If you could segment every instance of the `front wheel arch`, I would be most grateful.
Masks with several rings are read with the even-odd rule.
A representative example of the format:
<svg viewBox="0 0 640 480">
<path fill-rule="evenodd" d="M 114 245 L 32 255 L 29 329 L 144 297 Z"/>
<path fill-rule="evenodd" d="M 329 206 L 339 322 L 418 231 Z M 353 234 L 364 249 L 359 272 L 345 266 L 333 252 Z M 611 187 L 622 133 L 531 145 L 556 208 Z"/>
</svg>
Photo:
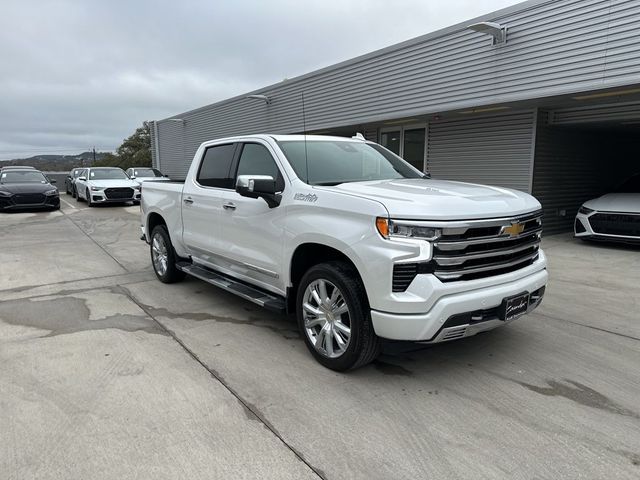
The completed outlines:
<svg viewBox="0 0 640 480">
<path fill-rule="evenodd" d="M 290 282 L 291 286 L 287 296 L 287 310 L 291 313 L 295 312 L 295 305 L 297 294 L 298 286 L 303 276 L 309 269 L 318 264 L 334 261 L 342 262 L 350 267 L 360 281 L 364 284 L 357 267 L 351 259 L 341 251 L 327 245 L 315 243 L 305 243 L 298 246 L 293 253 L 290 265 Z M 367 299 L 367 305 L 369 302 L 368 295 L 365 288 L 365 295 Z"/>
</svg>

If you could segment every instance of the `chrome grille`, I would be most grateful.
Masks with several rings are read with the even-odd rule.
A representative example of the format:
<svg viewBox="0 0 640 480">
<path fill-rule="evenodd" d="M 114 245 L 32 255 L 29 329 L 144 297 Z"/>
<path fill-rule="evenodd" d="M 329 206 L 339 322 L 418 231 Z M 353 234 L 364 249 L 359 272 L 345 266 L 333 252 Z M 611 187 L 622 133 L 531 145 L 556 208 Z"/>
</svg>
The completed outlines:
<svg viewBox="0 0 640 480">
<path fill-rule="evenodd" d="M 514 271 L 529 265 L 537 259 L 542 228 L 541 211 L 530 214 L 509 218 L 462 222 L 441 222 L 442 235 L 434 244 L 433 258 L 430 263 L 433 274 L 442 281 L 452 281 L 469 280 L 497 275 Z"/>
</svg>

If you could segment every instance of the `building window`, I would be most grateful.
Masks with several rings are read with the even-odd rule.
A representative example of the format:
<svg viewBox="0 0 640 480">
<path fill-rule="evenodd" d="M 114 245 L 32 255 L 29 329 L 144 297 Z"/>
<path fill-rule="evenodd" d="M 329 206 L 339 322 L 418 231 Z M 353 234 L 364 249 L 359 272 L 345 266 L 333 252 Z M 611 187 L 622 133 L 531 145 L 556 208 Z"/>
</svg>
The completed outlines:
<svg viewBox="0 0 640 480">
<path fill-rule="evenodd" d="M 400 146 L 401 130 L 394 130 L 390 131 L 385 131 L 381 133 L 381 138 L 380 143 L 386 148 L 396 154 L 400 156 Z"/>
<path fill-rule="evenodd" d="M 423 172 L 425 167 L 426 135 L 426 127 L 424 125 L 413 125 L 386 129 L 382 129 L 380 135 L 380 143 L 386 148 L 395 153 Z"/>
</svg>

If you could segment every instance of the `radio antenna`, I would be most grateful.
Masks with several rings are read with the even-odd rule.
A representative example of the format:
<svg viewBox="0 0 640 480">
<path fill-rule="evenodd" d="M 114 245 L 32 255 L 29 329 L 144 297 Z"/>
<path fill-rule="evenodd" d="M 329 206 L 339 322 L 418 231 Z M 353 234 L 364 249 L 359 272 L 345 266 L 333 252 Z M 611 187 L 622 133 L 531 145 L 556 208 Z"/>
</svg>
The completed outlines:
<svg viewBox="0 0 640 480">
<path fill-rule="evenodd" d="M 301 92 L 302 104 L 303 127 L 304 141 L 305 160 L 306 174 L 306 182 L 308 185 L 309 181 L 308 157 L 307 148 L 306 120 L 305 107 L 304 92 Z"/>
</svg>

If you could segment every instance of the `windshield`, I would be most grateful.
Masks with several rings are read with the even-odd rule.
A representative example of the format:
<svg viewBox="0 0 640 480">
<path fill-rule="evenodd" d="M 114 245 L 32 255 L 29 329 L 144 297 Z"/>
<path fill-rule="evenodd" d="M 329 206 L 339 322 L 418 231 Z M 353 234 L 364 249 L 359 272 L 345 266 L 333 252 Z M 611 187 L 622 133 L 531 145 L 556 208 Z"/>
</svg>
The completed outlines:
<svg viewBox="0 0 640 480">
<path fill-rule="evenodd" d="M 6 184 L 13 183 L 40 183 L 44 184 L 49 183 L 45 176 L 41 173 L 37 171 L 21 171 L 17 170 L 13 171 L 4 171 L 0 176 L 0 183 Z"/>
<path fill-rule="evenodd" d="M 615 189 L 615 193 L 640 193 L 640 174 L 638 174 L 633 176 L 627 180 Z"/>
<path fill-rule="evenodd" d="M 118 179 L 127 179 L 129 178 L 123 170 L 119 168 L 109 168 L 105 169 L 94 169 L 90 170 L 90 180 L 95 180 Z"/>
<path fill-rule="evenodd" d="M 400 158 L 378 145 L 360 142 L 344 141 L 296 141 L 279 141 L 278 142 L 294 170 L 300 179 L 311 185 L 337 185 L 342 183 L 407 178 L 420 178 L 425 176 Z"/>
<path fill-rule="evenodd" d="M 133 175 L 137 177 L 162 177 L 162 176 L 161 172 L 156 169 L 148 168 L 141 168 L 139 169 L 133 169 Z"/>
</svg>

